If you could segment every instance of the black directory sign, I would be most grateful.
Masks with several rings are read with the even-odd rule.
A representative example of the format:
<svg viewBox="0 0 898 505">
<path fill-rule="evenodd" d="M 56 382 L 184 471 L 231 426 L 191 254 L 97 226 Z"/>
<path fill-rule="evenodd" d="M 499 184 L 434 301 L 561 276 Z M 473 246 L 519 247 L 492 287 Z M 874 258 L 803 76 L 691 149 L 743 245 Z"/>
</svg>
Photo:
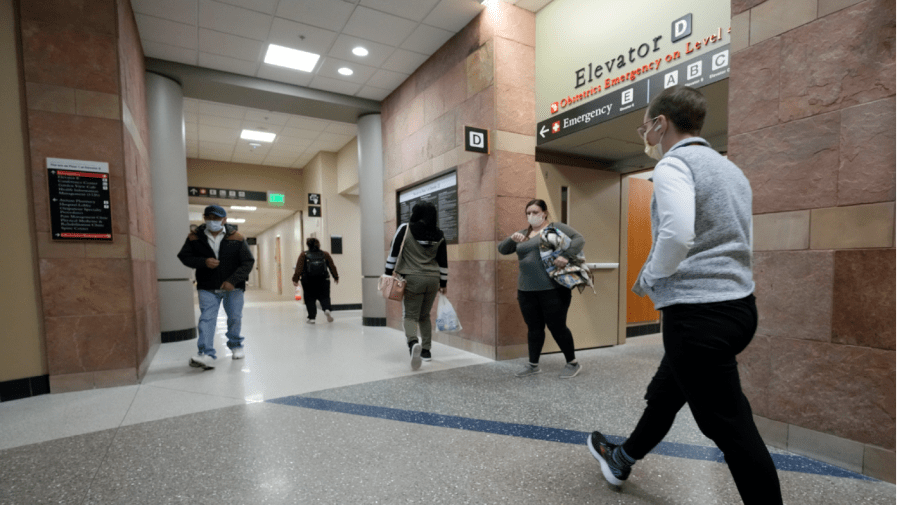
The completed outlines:
<svg viewBox="0 0 898 505">
<path fill-rule="evenodd" d="M 648 106 L 653 98 L 669 87 L 677 85 L 684 85 L 695 88 L 699 88 L 729 77 L 729 45 L 725 45 L 682 63 L 674 64 L 669 68 L 631 85 L 627 81 L 611 83 L 616 89 L 584 104 L 537 123 L 537 145 L 541 145 L 570 134 Z"/>
<path fill-rule="evenodd" d="M 108 163 L 52 158 L 47 158 L 48 180 L 50 204 L 52 240 L 84 240 L 113 241 L 109 183 L 109 172 Z"/>
<path fill-rule="evenodd" d="M 408 223 L 415 203 L 422 201 L 431 201 L 437 209 L 438 217 L 438 226 L 443 232 L 448 244 L 457 244 L 459 235 L 458 218 L 458 210 L 457 173 L 454 169 L 451 173 L 443 175 L 399 192 L 397 206 L 398 224 Z"/>
</svg>

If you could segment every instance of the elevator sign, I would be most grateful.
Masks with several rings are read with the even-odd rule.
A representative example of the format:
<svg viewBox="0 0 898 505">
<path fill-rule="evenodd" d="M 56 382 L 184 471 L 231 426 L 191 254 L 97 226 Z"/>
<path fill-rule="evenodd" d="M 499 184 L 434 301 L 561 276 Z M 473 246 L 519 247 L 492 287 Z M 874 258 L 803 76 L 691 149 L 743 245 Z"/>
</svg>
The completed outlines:
<svg viewBox="0 0 898 505">
<path fill-rule="evenodd" d="M 52 158 L 47 158 L 48 181 L 51 221 L 51 235 L 53 240 L 84 240 L 113 241 L 109 184 L 109 165 L 105 162 L 98 162 Z"/>
</svg>

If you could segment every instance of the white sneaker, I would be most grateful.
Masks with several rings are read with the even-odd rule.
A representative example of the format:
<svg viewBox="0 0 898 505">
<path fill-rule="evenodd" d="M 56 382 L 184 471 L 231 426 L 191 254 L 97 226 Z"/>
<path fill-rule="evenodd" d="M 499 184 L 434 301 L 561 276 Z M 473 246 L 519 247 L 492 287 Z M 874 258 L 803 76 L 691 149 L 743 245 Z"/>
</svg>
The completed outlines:
<svg viewBox="0 0 898 505">
<path fill-rule="evenodd" d="M 330 311 L 324 311 L 326 318 L 329 323 L 334 321 L 334 319 L 331 314 Z"/>
<path fill-rule="evenodd" d="M 245 354 L 244 350 L 241 346 L 240 348 L 236 348 L 232 349 L 232 359 L 234 360 L 243 359 L 245 358 Z"/>
<path fill-rule="evenodd" d="M 307 318 L 306 323 L 309 324 L 315 324 L 315 321 L 316 320 Z"/>
<path fill-rule="evenodd" d="M 214 360 L 216 359 L 208 355 L 198 353 L 190 358 L 189 363 L 190 367 L 202 368 L 205 370 L 214 369 Z"/>
<path fill-rule="evenodd" d="M 419 370 L 422 361 L 421 356 L 422 347 L 420 343 L 416 343 L 410 348 L 411 362 L 411 366 L 412 370 Z"/>
</svg>

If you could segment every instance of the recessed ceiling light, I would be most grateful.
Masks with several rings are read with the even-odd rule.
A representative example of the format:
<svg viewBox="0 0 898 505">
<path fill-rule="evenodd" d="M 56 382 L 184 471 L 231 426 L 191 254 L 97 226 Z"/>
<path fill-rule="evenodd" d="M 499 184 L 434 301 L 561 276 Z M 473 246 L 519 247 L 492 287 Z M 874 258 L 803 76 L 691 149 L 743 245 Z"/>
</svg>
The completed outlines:
<svg viewBox="0 0 898 505">
<path fill-rule="evenodd" d="M 267 51 L 264 61 L 266 63 L 282 66 L 306 72 L 311 72 L 319 59 L 320 55 L 273 44 L 270 44 Z"/>
<path fill-rule="evenodd" d="M 246 221 L 246 219 L 242 218 L 229 218 L 228 221 L 228 223 L 236 224 L 245 223 Z"/>
<path fill-rule="evenodd" d="M 231 205 L 230 208 L 232 210 L 249 211 L 253 211 L 257 210 L 257 207 L 253 206 L 239 206 Z"/>
<path fill-rule="evenodd" d="M 262 132 L 244 129 L 241 134 L 242 139 L 265 142 L 271 142 L 275 139 L 276 135 L 273 133 Z"/>
<path fill-rule="evenodd" d="M 338 72 L 343 75 L 348 76 L 353 74 L 353 70 L 349 68 L 345 67 L 338 68 Z"/>
<path fill-rule="evenodd" d="M 369 52 L 366 48 L 359 46 L 357 47 L 356 47 L 352 50 L 353 54 L 362 57 L 366 56 L 370 53 Z"/>
</svg>

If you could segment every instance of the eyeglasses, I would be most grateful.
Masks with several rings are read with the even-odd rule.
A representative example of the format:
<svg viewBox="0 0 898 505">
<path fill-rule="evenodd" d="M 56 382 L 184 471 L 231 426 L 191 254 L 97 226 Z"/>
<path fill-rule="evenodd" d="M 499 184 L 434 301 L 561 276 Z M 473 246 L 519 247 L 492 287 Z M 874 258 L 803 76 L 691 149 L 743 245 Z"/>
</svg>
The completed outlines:
<svg viewBox="0 0 898 505">
<path fill-rule="evenodd" d="M 645 137 L 646 132 L 647 130 L 647 125 L 651 126 L 650 125 L 650 123 L 653 123 L 661 116 L 659 115 L 642 124 L 642 125 L 636 128 L 636 130 L 640 137 Z"/>
</svg>

